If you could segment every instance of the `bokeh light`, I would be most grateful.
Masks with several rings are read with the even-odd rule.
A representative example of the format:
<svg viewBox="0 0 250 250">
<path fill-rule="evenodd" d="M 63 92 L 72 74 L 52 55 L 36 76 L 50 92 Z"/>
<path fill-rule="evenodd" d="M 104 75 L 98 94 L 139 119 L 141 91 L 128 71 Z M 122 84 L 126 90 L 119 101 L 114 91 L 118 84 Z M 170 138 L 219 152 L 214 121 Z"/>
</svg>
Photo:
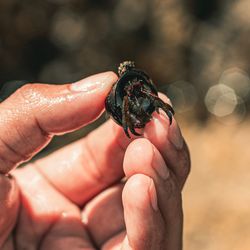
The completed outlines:
<svg viewBox="0 0 250 250">
<path fill-rule="evenodd" d="M 194 86 L 188 82 L 187 82 L 183 80 L 181 81 L 177 81 L 169 85 L 168 89 L 167 87 L 167 92 L 170 98 L 177 113 L 181 113 L 189 111 L 193 109 L 196 104 L 198 100 L 197 92 Z"/>
<path fill-rule="evenodd" d="M 226 85 L 232 88 L 236 93 L 239 96 L 247 101 L 248 97 L 249 99 L 250 91 L 250 79 L 248 73 L 243 70 L 237 67 L 233 67 L 228 69 L 223 72 L 221 77 L 218 82 Z"/>
<path fill-rule="evenodd" d="M 217 116 L 221 117 L 226 116 L 230 114 L 234 111 L 237 104 L 237 97 L 234 90 L 231 88 L 223 84 L 219 84 L 209 88 L 205 98 L 205 103 L 207 108 L 209 112 Z"/>
<path fill-rule="evenodd" d="M 228 124 L 241 122 L 244 118 L 246 114 L 247 109 L 246 104 L 248 100 L 250 91 L 250 80 L 248 74 L 243 70 L 237 67 L 233 67 L 228 69 L 223 72 L 219 80 L 218 84 L 210 87 L 207 92 L 204 101 L 208 111 L 212 114 L 216 116 L 221 122 Z"/>
<path fill-rule="evenodd" d="M 238 123 L 242 121 L 245 115 L 246 109 L 244 100 L 236 94 L 236 92 L 232 88 L 227 86 L 223 84 L 217 84 L 219 85 L 212 86 L 208 91 L 205 98 L 205 103 L 207 108 L 209 112 L 216 116 L 219 120 L 226 124 L 233 124 Z"/>
<path fill-rule="evenodd" d="M 51 29 L 51 34 L 50 36 L 53 42 L 64 49 L 68 49 L 71 50 L 76 49 L 80 46 L 82 46 L 84 38 L 86 34 L 86 25 L 84 20 L 81 16 L 74 13 L 74 12 L 62 9 L 61 11 L 57 11 L 59 12 L 54 16 Z"/>
</svg>

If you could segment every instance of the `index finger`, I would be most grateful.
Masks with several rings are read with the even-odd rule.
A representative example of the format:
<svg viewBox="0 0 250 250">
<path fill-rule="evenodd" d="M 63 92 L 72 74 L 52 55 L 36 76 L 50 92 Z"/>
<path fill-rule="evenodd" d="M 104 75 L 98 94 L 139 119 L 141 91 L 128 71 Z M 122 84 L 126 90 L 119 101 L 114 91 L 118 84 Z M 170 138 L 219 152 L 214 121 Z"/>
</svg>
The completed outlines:
<svg viewBox="0 0 250 250">
<path fill-rule="evenodd" d="M 105 72 L 107 73 L 98 74 L 84 79 L 77 83 L 60 85 L 36 84 L 27 84 L 21 88 L 0 104 L 0 173 L 7 173 L 12 169 L 22 162 L 28 160 L 49 143 L 53 135 L 65 133 L 76 129 L 83 126 L 97 118 L 103 110 L 105 97 L 118 77 L 113 72 Z"/>
<path fill-rule="evenodd" d="M 180 188 L 182 189 L 184 185 L 190 170 L 191 161 L 190 160 L 190 155 L 188 147 L 183 137 L 179 125 L 174 117 L 172 123 L 173 124 L 169 125 L 169 120 L 164 113 L 154 114 L 154 122 L 149 123 L 146 127 L 145 132 L 145 137 L 150 140 L 153 145 L 159 150 L 168 166 L 175 176 Z M 160 93 L 160 97 L 166 102 L 170 102 L 168 98 L 164 95 Z"/>
</svg>

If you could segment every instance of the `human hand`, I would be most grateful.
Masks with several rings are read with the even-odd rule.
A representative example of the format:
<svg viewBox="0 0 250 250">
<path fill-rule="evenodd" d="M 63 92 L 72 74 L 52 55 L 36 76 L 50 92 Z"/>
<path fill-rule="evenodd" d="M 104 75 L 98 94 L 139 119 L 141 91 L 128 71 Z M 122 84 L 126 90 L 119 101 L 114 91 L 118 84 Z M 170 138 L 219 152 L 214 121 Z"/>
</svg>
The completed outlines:
<svg viewBox="0 0 250 250">
<path fill-rule="evenodd" d="M 12 170 L 22 162 L 28 160 L 48 144 L 54 135 L 69 132 L 81 127 L 96 119 L 103 110 L 104 100 L 112 85 L 118 79 L 114 73 L 109 72 L 86 78 L 77 84 L 55 85 L 44 85 L 38 84 L 26 85 L 0 104 L 0 245 L 2 249 L 93 249 L 97 248 L 110 249 L 181 249 L 182 239 L 182 217 L 181 190 L 189 171 L 190 163 L 188 151 L 175 119 L 170 127 L 166 116 L 156 114 L 156 118 L 147 125 L 144 132 L 145 138 L 136 139 L 132 141 L 127 138 L 122 129 L 112 121 L 108 121 L 86 137 L 20 169 Z M 11 170 L 15 178 L 8 175 Z M 124 172 L 128 181 L 124 181 Z"/>
</svg>

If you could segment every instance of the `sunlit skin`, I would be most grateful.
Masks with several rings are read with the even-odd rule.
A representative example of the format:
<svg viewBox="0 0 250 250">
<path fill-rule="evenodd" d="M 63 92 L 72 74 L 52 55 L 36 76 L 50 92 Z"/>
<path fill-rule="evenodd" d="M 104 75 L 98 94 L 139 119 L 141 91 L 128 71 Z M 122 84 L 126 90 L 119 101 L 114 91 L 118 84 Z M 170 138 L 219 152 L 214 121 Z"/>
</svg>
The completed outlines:
<svg viewBox="0 0 250 250">
<path fill-rule="evenodd" d="M 111 87 L 117 80 L 117 76 L 111 72 L 106 72 L 82 80 L 76 84 L 54 85 L 33 84 L 22 87 L 0 105 L 0 234 L 0 249 L 68 249 L 125 249 L 156 250 L 160 249 L 173 250 L 182 249 L 182 209 L 181 192 L 190 168 L 189 152 L 174 117 L 171 127 L 168 119 L 164 114 L 156 114 L 144 129 L 144 138 L 128 139 L 121 127 L 109 120 L 86 137 L 63 148 L 20 169 L 15 169 L 21 162 L 29 160 L 51 141 L 53 136 L 73 131 L 88 124 L 94 120 L 103 112 L 105 99 Z M 168 101 L 162 94 L 161 98 Z"/>
</svg>

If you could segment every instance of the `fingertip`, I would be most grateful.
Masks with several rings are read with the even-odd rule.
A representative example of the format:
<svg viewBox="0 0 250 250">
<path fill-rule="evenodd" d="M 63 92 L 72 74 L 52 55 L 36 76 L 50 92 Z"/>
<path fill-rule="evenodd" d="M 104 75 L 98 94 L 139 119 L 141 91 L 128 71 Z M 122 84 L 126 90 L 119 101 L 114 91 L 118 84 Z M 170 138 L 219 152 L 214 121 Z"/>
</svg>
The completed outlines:
<svg viewBox="0 0 250 250">
<path fill-rule="evenodd" d="M 111 71 L 107 71 L 106 73 L 110 75 L 110 79 L 114 80 L 112 81 L 114 82 L 118 80 L 118 76 L 115 72 Z"/>
<path fill-rule="evenodd" d="M 175 118 L 173 116 L 172 121 L 172 122 L 173 123 L 169 124 L 168 133 L 168 138 L 173 145 L 178 150 L 182 149 L 184 141 L 182 136 L 180 128 Z M 165 94 L 161 93 L 159 93 L 159 97 L 165 102 L 173 106 L 171 101 Z M 155 119 L 161 120 L 159 117 L 163 118 L 165 121 L 165 118 L 168 119 L 168 117 L 166 117 L 165 113 L 161 113 L 161 114 L 157 116 L 156 114 Z"/>
<path fill-rule="evenodd" d="M 114 72 L 110 71 L 106 71 L 108 72 L 104 72 L 93 75 L 90 76 L 73 83 L 69 85 L 69 89 L 74 92 L 90 93 L 97 90 L 107 92 L 111 87 L 117 80 L 118 79 L 117 75 Z"/>
<path fill-rule="evenodd" d="M 159 148 L 163 148 L 167 143 L 168 145 L 168 136 L 170 124 L 168 117 L 160 112 L 160 114 L 155 113 L 154 112 L 152 121 L 149 122 L 145 127 L 144 134 L 145 138 L 146 138 Z"/>
<path fill-rule="evenodd" d="M 172 106 L 173 106 L 171 101 L 167 95 L 161 92 L 158 93 L 158 94 L 160 98 L 161 99 L 165 102 Z"/>
<path fill-rule="evenodd" d="M 149 187 L 151 183 L 151 178 L 146 175 L 142 174 L 134 174 L 136 175 L 132 175 L 127 181 L 123 189 L 123 192 L 122 197 L 123 201 L 129 200 L 132 197 L 138 197 L 139 199 L 140 200 L 144 195 L 149 188 Z M 146 197 L 145 195 L 144 199 Z M 137 192 L 134 191 L 136 190 Z M 141 193 L 143 194 L 138 194 Z"/>
<path fill-rule="evenodd" d="M 148 207 L 150 203 L 152 207 L 155 212 L 159 211 L 158 210 L 158 205 L 156 188 L 153 179 L 146 175 L 142 174 L 136 174 L 132 176 L 131 176 L 125 185 L 122 196 L 123 198 L 123 203 L 130 203 L 131 206 L 135 206 L 139 209 L 144 210 L 148 208 Z"/>
<path fill-rule="evenodd" d="M 129 178 L 124 187 L 122 195 L 122 200 L 125 207 L 130 210 L 132 209 L 136 209 L 143 210 L 147 207 L 148 207 L 149 201 L 149 195 L 148 191 L 150 188 L 152 178 L 142 174 L 135 174 Z"/>
<path fill-rule="evenodd" d="M 142 170 L 142 168 L 151 165 L 152 160 L 154 155 L 153 146 L 149 140 L 145 138 L 140 138 L 131 142 L 128 147 L 125 153 L 123 166 L 126 177 L 130 176 L 138 171 Z"/>
<path fill-rule="evenodd" d="M 126 176 L 129 177 L 135 174 L 139 173 L 147 175 L 155 180 L 158 176 L 165 180 L 169 177 L 169 171 L 163 158 L 159 151 L 149 140 L 144 138 L 141 138 L 134 141 L 129 145 L 124 158 L 124 171 Z"/>
</svg>

